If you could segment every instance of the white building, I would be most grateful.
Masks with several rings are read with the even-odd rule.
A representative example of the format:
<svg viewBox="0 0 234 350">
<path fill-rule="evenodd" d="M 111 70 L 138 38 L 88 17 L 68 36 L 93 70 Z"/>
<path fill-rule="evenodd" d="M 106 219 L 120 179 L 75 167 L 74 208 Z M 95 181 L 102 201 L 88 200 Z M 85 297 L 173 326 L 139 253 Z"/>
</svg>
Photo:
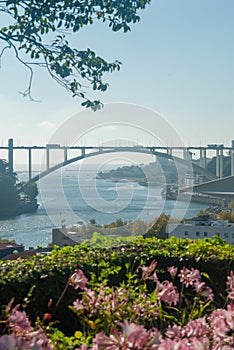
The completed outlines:
<svg viewBox="0 0 234 350">
<path fill-rule="evenodd" d="M 199 239 L 207 238 L 211 238 L 215 236 L 218 236 L 223 239 L 230 244 L 234 244 L 234 224 L 227 221 L 229 220 L 218 220 L 212 219 L 206 216 L 201 217 L 197 217 L 183 221 L 183 223 L 177 224 L 167 224 L 167 232 L 169 237 L 175 236 L 176 237 L 185 239 L 186 238 L 194 239 L 201 238 Z"/>
</svg>

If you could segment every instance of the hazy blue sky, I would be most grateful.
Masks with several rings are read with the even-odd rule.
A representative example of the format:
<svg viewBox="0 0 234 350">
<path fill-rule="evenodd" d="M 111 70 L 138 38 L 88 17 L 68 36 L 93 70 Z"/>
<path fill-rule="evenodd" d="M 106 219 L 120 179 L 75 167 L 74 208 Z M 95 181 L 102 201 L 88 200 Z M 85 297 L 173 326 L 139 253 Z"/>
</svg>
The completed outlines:
<svg viewBox="0 0 234 350">
<path fill-rule="evenodd" d="M 75 35 L 71 35 L 69 39 L 77 48 L 89 47 L 110 60 L 118 59 L 123 62 L 122 70 L 106 77 L 110 85 L 110 90 L 106 93 L 99 95 L 103 102 L 121 102 L 137 104 L 160 112 L 178 132 L 186 144 L 229 143 L 234 136 L 234 0 L 152 0 L 152 4 L 141 14 L 141 22 L 133 26 L 130 33 L 113 33 L 103 23 L 95 24 Z M 8 138 L 12 136 L 17 144 L 45 144 L 58 126 L 68 118 L 81 110 L 79 99 L 74 99 L 51 79 L 42 69 L 37 69 L 34 77 L 32 94 L 41 103 L 34 103 L 21 96 L 17 91 L 26 89 L 28 72 L 15 61 L 13 52 L 8 51 L 3 58 L 0 73 L 0 113 L 1 127 L 0 144 L 6 144 Z"/>
</svg>

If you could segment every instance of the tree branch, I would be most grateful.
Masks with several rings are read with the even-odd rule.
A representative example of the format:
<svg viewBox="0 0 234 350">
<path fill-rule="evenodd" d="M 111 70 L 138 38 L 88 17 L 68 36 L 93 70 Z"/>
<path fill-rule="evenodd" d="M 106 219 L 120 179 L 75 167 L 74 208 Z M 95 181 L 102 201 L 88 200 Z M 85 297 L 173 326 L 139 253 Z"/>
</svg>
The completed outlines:
<svg viewBox="0 0 234 350">
<path fill-rule="evenodd" d="M 12 23 L 0 29 L 0 40 L 4 41 L 6 44 L 0 53 L 0 61 L 6 49 L 13 49 L 17 60 L 27 68 L 30 72 L 28 87 L 22 94 L 33 100 L 31 94 L 33 74 L 33 66 L 37 66 L 46 68 L 51 78 L 68 91 L 74 96 L 78 96 L 85 100 L 82 105 L 87 106 L 92 106 L 92 104 L 97 108 L 99 101 L 90 101 L 86 98 L 85 93 L 86 88 L 82 81 L 88 82 L 90 87 L 94 90 L 105 91 L 108 87 L 107 83 L 103 82 L 103 77 L 105 73 L 112 72 L 120 69 L 121 62 L 115 61 L 110 63 L 95 54 L 92 50 L 88 49 L 80 51 L 69 46 L 64 35 L 58 35 L 60 33 L 70 33 L 77 32 L 86 26 L 92 24 L 96 19 L 103 22 L 107 21 L 112 31 L 117 31 L 122 30 L 126 32 L 130 30 L 130 23 L 136 23 L 140 19 L 136 12 L 140 9 L 144 9 L 151 0 L 117 0 L 119 1 L 93 0 L 86 1 L 80 0 L 53 0 L 49 1 L 43 0 L 0 0 L 0 12 L 11 16 Z M 46 35 L 52 33 L 58 34 L 51 45 L 46 44 L 43 39 Z M 21 49 L 32 61 L 25 60 L 19 53 Z"/>
</svg>

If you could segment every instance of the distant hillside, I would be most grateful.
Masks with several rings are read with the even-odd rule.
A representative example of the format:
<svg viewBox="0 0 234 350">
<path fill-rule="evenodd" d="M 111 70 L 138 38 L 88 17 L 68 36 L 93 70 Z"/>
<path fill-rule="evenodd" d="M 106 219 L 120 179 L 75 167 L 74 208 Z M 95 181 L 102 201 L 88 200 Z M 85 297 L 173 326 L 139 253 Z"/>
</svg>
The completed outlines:
<svg viewBox="0 0 234 350">
<path fill-rule="evenodd" d="M 231 163 L 230 156 L 223 156 L 223 175 L 224 177 L 232 175 L 231 174 Z M 216 157 L 213 157 L 208 163 L 206 167 L 206 169 L 212 173 L 212 174 L 216 175 Z"/>
<path fill-rule="evenodd" d="M 97 177 L 100 179 L 105 179 L 114 181 L 125 180 L 135 181 L 141 184 L 146 186 L 150 183 L 152 184 L 173 183 L 177 181 L 178 179 L 176 168 L 173 162 L 169 160 L 161 158 L 160 161 L 156 161 L 151 163 L 147 165 L 133 166 L 135 165 L 119 167 L 117 169 L 113 169 L 105 172 L 99 172 Z"/>
</svg>

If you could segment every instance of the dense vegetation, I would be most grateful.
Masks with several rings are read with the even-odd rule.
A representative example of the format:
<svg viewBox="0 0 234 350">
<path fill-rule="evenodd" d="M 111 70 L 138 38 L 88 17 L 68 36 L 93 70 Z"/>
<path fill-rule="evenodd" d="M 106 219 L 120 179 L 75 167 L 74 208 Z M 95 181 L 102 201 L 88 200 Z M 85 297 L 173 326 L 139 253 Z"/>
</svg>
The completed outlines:
<svg viewBox="0 0 234 350">
<path fill-rule="evenodd" d="M 157 184 L 173 183 L 178 180 L 178 176 L 176 167 L 174 162 L 171 161 L 162 157 L 157 157 L 157 161 L 150 163 L 146 165 L 135 165 L 118 167 L 117 169 L 112 169 L 108 171 L 103 171 L 99 172 L 98 177 L 102 179 L 107 179 L 116 181 L 122 179 L 134 181 L 146 186 L 149 184 Z"/>
<path fill-rule="evenodd" d="M 19 182 L 17 177 L 17 173 L 10 169 L 9 164 L 4 160 L 0 158 L 0 216 L 9 216 L 19 214 L 26 202 L 33 202 L 38 194 L 37 184 L 33 182 L 23 183 L 25 182 Z M 19 195 L 19 190 L 22 186 L 23 188 Z"/>
<path fill-rule="evenodd" d="M 111 169 L 111 170 L 107 172 L 103 172 L 101 171 L 98 175 L 99 178 L 106 179 L 134 179 L 138 180 L 145 181 L 147 180 L 145 175 L 141 167 L 139 166 L 135 166 L 131 165 L 133 166 L 125 166 L 119 167 L 116 169 Z"/>
<path fill-rule="evenodd" d="M 38 322 L 52 342 L 55 349 L 72 349 L 84 342 L 91 344 L 93 338 L 101 331 L 105 330 L 106 336 L 110 335 L 115 327 L 120 331 L 118 324 L 124 321 L 144 326 L 146 330 L 155 327 L 165 336 L 166 329 L 172 324 L 183 327 L 193 320 L 200 323 L 199 318 L 210 314 L 218 307 L 224 307 L 228 295 L 226 289 L 226 280 L 234 266 L 234 248 L 218 238 L 192 241 L 173 238 L 163 240 L 155 238 L 132 237 L 124 238 L 105 237 L 95 232 L 92 239 L 74 247 L 67 247 L 60 250 L 55 249 L 50 255 L 36 255 L 28 260 L 20 260 L 0 263 L 0 287 L 1 303 L 6 304 L 14 297 L 14 305 L 19 303 L 24 307 L 31 321 L 35 323 L 37 316 L 42 321 Z M 184 271 L 189 275 L 195 276 L 190 284 L 183 287 L 180 276 Z M 170 299 L 163 299 L 161 292 L 166 285 L 174 296 Z M 94 310 L 91 303 L 94 299 L 99 300 L 98 309 Z M 11 314 L 16 312 L 13 306 L 9 306 L 5 311 Z M 110 304 L 118 303 L 117 309 L 110 309 Z M 114 347 L 100 347 L 92 349 L 118 349 Z M 172 275 L 173 269 L 167 269 L 174 266 L 177 275 Z M 83 288 L 73 289 L 77 282 Z M 3 321 L 2 333 L 7 328 Z M 142 347 L 142 349 L 159 349 L 151 347 Z M 1 319 L 7 318 L 5 312 Z M 192 289 L 199 285 L 201 289 Z M 46 347 L 38 349 L 51 349 Z M 77 276 L 72 275 L 76 271 Z"/>
</svg>

